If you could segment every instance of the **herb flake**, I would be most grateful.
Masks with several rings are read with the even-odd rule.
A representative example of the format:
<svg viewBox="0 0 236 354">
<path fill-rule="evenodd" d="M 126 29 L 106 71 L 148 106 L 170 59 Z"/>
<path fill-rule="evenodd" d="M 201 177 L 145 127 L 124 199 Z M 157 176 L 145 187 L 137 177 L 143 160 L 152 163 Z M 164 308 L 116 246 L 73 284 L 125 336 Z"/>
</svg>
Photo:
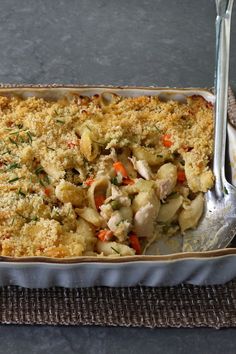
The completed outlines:
<svg viewBox="0 0 236 354">
<path fill-rule="evenodd" d="M 18 146 L 17 142 L 10 137 L 9 136 L 9 140 L 10 142 L 18 147 Z"/>
<path fill-rule="evenodd" d="M 65 124 L 65 121 L 58 119 L 56 119 L 56 122 L 61 124 Z"/>
<path fill-rule="evenodd" d="M 91 129 L 87 124 L 86 127 L 90 132 L 91 130 Z"/>
<path fill-rule="evenodd" d="M 113 177 L 111 180 L 111 183 L 117 186 L 119 185 L 117 177 Z"/>
<path fill-rule="evenodd" d="M 26 133 L 29 139 L 29 142 L 32 143 L 33 139 L 32 140 L 32 135 L 28 130 Z"/>
<path fill-rule="evenodd" d="M 39 178 L 39 183 L 44 187 L 46 187 L 46 185 L 41 178 L 40 180 Z"/>
<path fill-rule="evenodd" d="M 111 245 L 111 249 L 116 252 L 116 253 L 120 255 L 120 252 L 117 251 L 119 250 L 117 250 L 113 247 Z"/>
<path fill-rule="evenodd" d="M 35 170 L 35 174 L 38 175 L 43 172 L 44 172 L 44 170 L 42 166 L 40 166 Z"/>
<path fill-rule="evenodd" d="M 224 185 L 224 194 L 228 195 L 229 194 L 227 189 Z"/>
<path fill-rule="evenodd" d="M 21 189 L 20 187 L 17 193 L 18 195 L 22 195 L 20 196 L 26 197 L 26 195 Z"/>
<path fill-rule="evenodd" d="M 7 169 L 7 170 L 11 170 L 17 168 L 21 168 L 20 164 L 18 163 L 13 163 L 10 165 L 9 166 Z"/>
<path fill-rule="evenodd" d="M 11 150 L 8 149 L 8 150 L 1 154 L 3 155 L 7 154 L 11 154 Z"/>
<path fill-rule="evenodd" d="M 19 180 L 20 178 L 19 177 L 15 177 L 15 178 L 9 180 L 8 183 L 12 183 Z"/>
<path fill-rule="evenodd" d="M 18 135 L 19 133 L 19 131 L 14 131 L 16 132 L 11 132 L 10 135 Z"/>
<path fill-rule="evenodd" d="M 163 132 L 156 126 L 155 125 L 156 130 L 160 133 Z"/>
<path fill-rule="evenodd" d="M 33 221 L 37 221 L 40 219 L 36 216 L 31 217 L 27 217 L 23 215 L 18 212 L 16 212 L 18 216 L 22 217 L 24 219 L 28 222 Z"/>
<path fill-rule="evenodd" d="M 50 180 L 48 176 L 49 175 L 45 175 L 44 180 L 48 183 L 46 184 L 50 184 Z"/>
</svg>

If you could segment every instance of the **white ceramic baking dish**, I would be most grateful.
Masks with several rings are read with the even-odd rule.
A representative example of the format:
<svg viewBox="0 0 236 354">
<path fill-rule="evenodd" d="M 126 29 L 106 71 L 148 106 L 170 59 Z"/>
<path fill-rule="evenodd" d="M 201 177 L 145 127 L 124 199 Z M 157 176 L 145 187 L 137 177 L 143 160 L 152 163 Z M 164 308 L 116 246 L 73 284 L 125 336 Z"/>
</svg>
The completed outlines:
<svg viewBox="0 0 236 354">
<path fill-rule="evenodd" d="M 159 286 L 174 285 L 184 282 L 195 284 L 215 284 L 227 282 L 236 276 L 236 248 L 218 250 L 198 253 L 180 253 L 178 249 L 170 249 L 168 255 L 148 256 L 132 256 L 119 258 L 81 257 L 70 259 L 55 259 L 39 257 L 18 258 L 0 257 L 0 286 L 12 284 L 27 287 L 41 287 L 62 286 L 66 287 L 110 286 L 133 286 L 139 284 L 147 286 Z M 200 95 L 213 104 L 215 98 L 210 90 L 190 88 L 178 89 L 146 87 L 75 86 L 55 85 L 35 86 L 5 85 L 0 87 L 0 95 L 19 95 L 23 97 L 35 96 L 50 99 L 55 99 L 65 95 L 78 94 L 89 96 L 107 91 L 116 93 L 123 96 L 157 95 L 164 99 L 185 100 L 187 96 Z"/>
</svg>

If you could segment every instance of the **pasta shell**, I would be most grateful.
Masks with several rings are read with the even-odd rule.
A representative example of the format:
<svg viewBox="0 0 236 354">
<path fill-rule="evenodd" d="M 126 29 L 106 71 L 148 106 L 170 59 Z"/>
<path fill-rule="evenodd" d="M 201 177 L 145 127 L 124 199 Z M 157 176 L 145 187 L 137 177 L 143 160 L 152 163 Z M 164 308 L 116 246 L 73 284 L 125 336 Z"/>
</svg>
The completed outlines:
<svg viewBox="0 0 236 354">
<path fill-rule="evenodd" d="M 90 130 L 88 129 L 84 129 L 84 130 L 81 137 L 80 144 L 80 150 L 82 154 L 87 160 L 91 162 L 92 161 L 98 156 L 100 152 L 100 148 L 98 144 L 92 139 L 92 135 Z"/>
<path fill-rule="evenodd" d="M 130 256 L 135 255 L 135 250 L 126 245 L 115 242 L 106 242 L 98 241 L 97 244 L 97 250 L 99 253 L 103 253 L 104 256 Z"/>
<path fill-rule="evenodd" d="M 88 198 L 90 206 L 96 210 L 97 209 L 96 206 L 95 198 L 100 195 L 105 196 L 103 197 L 108 198 L 111 194 L 111 183 L 109 179 L 110 178 L 104 177 L 98 177 L 100 178 L 96 178 L 88 190 Z"/>
<path fill-rule="evenodd" d="M 121 215 L 123 220 L 129 220 L 127 221 L 131 223 L 133 218 L 133 213 L 132 208 L 127 206 L 124 206 L 120 208 L 119 211 Z"/>
<path fill-rule="evenodd" d="M 175 186 L 177 182 L 177 168 L 174 164 L 170 163 L 166 163 L 160 167 L 157 173 L 157 181 L 156 181 L 158 192 L 159 198 L 162 200 L 166 198 L 170 193 L 172 193 Z"/>
<path fill-rule="evenodd" d="M 196 227 L 201 216 L 203 212 L 204 206 L 204 198 L 202 194 L 201 192 L 194 200 L 192 200 L 190 204 L 186 206 L 184 206 L 184 209 L 180 212 L 178 220 L 179 220 L 179 224 L 181 228 L 182 233 L 183 232 L 188 229 Z"/>
<path fill-rule="evenodd" d="M 138 146 L 137 147 L 133 147 L 132 150 L 133 154 L 137 160 L 144 160 L 151 166 L 157 166 L 163 164 L 167 156 L 164 156 L 164 154 L 158 154 L 154 151 L 150 149 Z"/>
<path fill-rule="evenodd" d="M 160 206 L 160 202 L 157 197 L 154 191 L 155 190 L 148 190 L 150 191 L 141 192 L 135 196 L 135 197 L 132 204 L 132 208 L 135 214 L 140 208 L 141 208 L 145 206 L 145 205 L 149 203 L 155 207 L 156 211 L 156 217 L 158 213 Z"/>
<path fill-rule="evenodd" d="M 92 251 L 97 240 L 96 236 L 95 238 L 95 233 L 94 229 L 88 222 L 81 218 L 77 221 L 77 225 L 76 234 L 83 238 L 86 247 L 86 251 Z"/>
<path fill-rule="evenodd" d="M 90 207 L 88 207 L 81 209 L 77 209 L 75 210 L 78 215 L 85 220 L 90 223 L 97 227 L 101 227 L 104 221 L 103 220 L 99 213 L 94 209 Z"/>
<path fill-rule="evenodd" d="M 70 203 L 74 206 L 78 206 L 76 207 L 82 206 L 85 198 L 84 194 L 84 190 L 80 187 L 76 186 L 73 184 L 69 182 L 63 180 L 56 186 L 55 193 L 57 198 L 63 203 Z"/>
<path fill-rule="evenodd" d="M 100 100 L 101 106 L 106 107 L 113 104 L 114 103 L 119 99 L 119 96 L 116 94 L 109 92 L 103 92 L 100 96 Z"/>
<path fill-rule="evenodd" d="M 135 213 L 134 220 L 134 229 L 136 233 L 139 237 L 147 237 L 149 238 L 153 236 L 154 228 L 154 223 L 157 217 L 160 207 L 160 202 L 153 190 L 147 192 L 140 192 L 134 199 L 132 206 Z"/>
<path fill-rule="evenodd" d="M 157 221 L 162 222 L 168 222 L 172 220 L 181 206 L 183 201 L 183 197 L 181 196 L 176 197 L 178 198 L 169 199 L 166 203 L 161 205 L 158 216 Z"/>
</svg>

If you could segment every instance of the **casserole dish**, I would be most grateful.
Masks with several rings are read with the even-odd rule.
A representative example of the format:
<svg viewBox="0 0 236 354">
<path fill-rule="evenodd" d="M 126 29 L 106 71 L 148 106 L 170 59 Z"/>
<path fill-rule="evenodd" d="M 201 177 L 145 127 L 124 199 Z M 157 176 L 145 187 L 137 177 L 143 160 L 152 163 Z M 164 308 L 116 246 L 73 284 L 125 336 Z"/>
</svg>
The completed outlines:
<svg viewBox="0 0 236 354">
<path fill-rule="evenodd" d="M 180 253 L 181 247 L 179 242 L 163 245 L 162 253 L 168 255 L 151 256 L 125 256 L 120 258 L 114 257 L 109 258 L 88 256 L 63 259 L 58 259 L 43 257 L 1 257 L 0 268 L 0 285 L 12 284 L 29 287 L 38 287 L 61 286 L 72 287 L 85 286 L 133 286 L 139 284 L 150 286 L 173 285 L 183 282 L 189 282 L 194 284 L 217 283 L 225 282 L 233 278 L 236 274 L 234 265 L 236 252 L 233 248 L 199 253 Z M 210 103 L 214 103 L 214 96 L 209 90 L 201 89 L 185 89 L 121 87 L 63 86 L 56 85 L 34 86 L 17 86 L 5 85 L 0 88 L 0 95 L 7 96 L 36 97 L 48 99 L 58 99 L 69 94 L 74 94 L 86 96 L 91 96 L 105 92 L 114 93 L 126 97 L 149 96 L 159 96 L 163 100 L 173 99 L 179 101 L 185 101 L 186 97 L 195 95 L 201 96 Z"/>
</svg>

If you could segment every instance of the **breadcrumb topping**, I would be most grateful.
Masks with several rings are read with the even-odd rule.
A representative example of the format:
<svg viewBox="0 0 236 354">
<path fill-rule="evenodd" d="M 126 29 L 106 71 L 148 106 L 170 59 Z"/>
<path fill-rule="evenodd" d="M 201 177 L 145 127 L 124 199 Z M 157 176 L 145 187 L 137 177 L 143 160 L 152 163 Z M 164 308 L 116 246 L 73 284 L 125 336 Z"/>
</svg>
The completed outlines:
<svg viewBox="0 0 236 354">
<path fill-rule="evenodd" d="M 174 215 L 161 229 L 162 233 L 176 227 L 184 231 L 185 227 L 178 221 L 185 218 L 179 216 L 201 192 L 205 192 L 213 186 L 214 178 L 209 166 L 213 151 L 213 119 L 212 106 L 200 96 L 187 97 L 186 102 L 169 101 L 165 102 L 156 97 L 145 96 L 139 97 L 123 97 L 112 94 L 107 98 L 104 94 L 91 97 L 81 96 L 65 97 L 56 101 L 33 97 L 26 99 L 0 96 L 0 255 L 18 257 L 27 256 L 70 257 L 85 255 L 106 255 L 110 256 L 131 255 L 138 251 L 129 240 L 130 233 L 137 234 L 143 251 L 146 241 L 135 228 L 136 216 L 145 205 L 138 205 L 134 200 L 147 186 L 138 187 L 142 181 L 150 183 L 146 205 L 156 197 L 155 202 L 158 208 L 176 193 L 182 198 L 183 202 Z M 100 230 L 108 230 L 112 212 L 119 213 L 119 225 L 114 225 L 109 240 L 98 239 L 98 234 L 105 238 L 109 236 Z M 174 165 L 175 182 L 171 184 L 169 177 L 163 177 L 159 171 L 161 167 L 168 164 Z M 112 165 L 118 161 L 124 166 L 128 177 L 125 176 Z M 118 188 L 119 193 L 112 197 L 115 192 L 113 187 Z M 154 213 L 156 218 L 153 222 L 158 224 L 158 216 Z M 127 200 L 131 201 L 132 206 L 127 206 Z M 129 214 L 129 220 L 124 216 Z"/>
</svg>

